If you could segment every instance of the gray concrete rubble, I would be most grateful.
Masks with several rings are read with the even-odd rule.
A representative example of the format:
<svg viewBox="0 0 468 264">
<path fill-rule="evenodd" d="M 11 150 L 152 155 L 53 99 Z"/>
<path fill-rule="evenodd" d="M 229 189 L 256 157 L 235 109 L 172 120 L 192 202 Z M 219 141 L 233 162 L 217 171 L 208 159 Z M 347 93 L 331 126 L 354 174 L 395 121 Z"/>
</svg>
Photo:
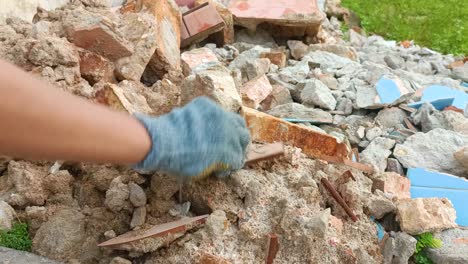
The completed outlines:
<svg viewBox="0 0 468 264">
<path fill-rule="evenodd" d="M 418 198 L 410 196 L 411 183 L 406 174 L 410 168 L 421 168 L 468 178 L 468 106 L 448 107 L 427 102 L 417 107 L 410 106 L 419 101 L 429 85 L 441 85 L 466 93 L 468 63 L 461 58 L 442 54 L 410 42 L 400 43 L 377 36 L 358 33 L 355 14 L 342 7 L 339 0 L 317 1 L 319 13 L 312 15 L 289 15 L 277 23 L 258 18 L 234 17 L 228 7 L 230 1 L 209 0 L 226 23 L 221 31 L 181 49 L 181 39 L 190 25 L 182 15 L 189 7 L 179 7 L 174 0 L 142 0 L 134 1 L 107 0 L 27 1 L 23 5 L 8 3 L 0 11 L 0 57 L 64 91 L 129 114 L 164 115 L 200 96 L 208 96 L 225 110 L 245 115 L 253 138 L 265 140 L 251 145 L 284 141 L 285 145 L 283 156 L 251 164 L 223 179 L 212 177 L 199 181 L 180 182 L 174 177 L 165 173 L 141 174 L 125 166 L 62 162 L 29 161 L 0 155 L 0 230 L 9 230 L 19 221 L 28 225 L 32 243 L 32 253 L 0 248 L 0 262 L 13 263 L 85 263 L 89 264 L 166 263 L 411 263 L 418 233 L 432 232 L 443 241 L 444 247 L 426 251 L 434 263 L 467 263 L 466 231 L 457 227 L 457 205 L 447 198 Z M 163 235 L 142 238 L 113 247 L 97 246 L 111 239 L 121 239 L 157 231 L 167 223 L 177 223 Z M 382 91 L 381 79 L 392 80 L 402 96 L 390 100 Z M 376 233 L 382 224 L 384 239 L 380 241 Z M 179 223 L 200 216 L 200 221 L 188 224 Z M 343 21 L 348 21 L 350 30 L 341 31 Z M 195 0 L 194 6 L 201 6 L 205 0 Z M 267 255 L 275 260 L 266 262 Z"/>
</svg>

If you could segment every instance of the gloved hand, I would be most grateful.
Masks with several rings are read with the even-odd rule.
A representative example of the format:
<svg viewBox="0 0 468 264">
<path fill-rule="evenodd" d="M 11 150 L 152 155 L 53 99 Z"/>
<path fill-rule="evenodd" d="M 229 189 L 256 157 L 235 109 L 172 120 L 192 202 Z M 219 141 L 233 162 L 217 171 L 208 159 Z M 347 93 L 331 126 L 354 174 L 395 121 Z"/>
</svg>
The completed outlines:
<svg viewBox="0 0 468 264">
<path fill-rule="evenodd" d="M 206 97 L 199 97 L 182 108 L 175 109 L 168 114 L 158 117 L 152 117 L 141 115 L 136 116 L 144 125 L 151 136 L 153 144 L 150 151 L 144 160 L 135 166 L 135 169 L 148 172 L 157 170 L 166 172 L 184 179 L 202 178 L 213 173 L 218 176 L 225 176 L 243 167 L 247 146 L 250 140 L 250 135 L 243 118 L 235 113 L 228 112 L 222 109 Z"/>
</svg>

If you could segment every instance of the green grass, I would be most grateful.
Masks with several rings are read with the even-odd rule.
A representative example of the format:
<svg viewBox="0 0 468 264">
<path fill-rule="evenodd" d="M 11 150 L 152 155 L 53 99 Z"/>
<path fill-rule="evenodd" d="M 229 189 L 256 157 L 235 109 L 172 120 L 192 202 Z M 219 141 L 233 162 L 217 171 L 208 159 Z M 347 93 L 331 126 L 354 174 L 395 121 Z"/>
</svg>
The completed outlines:
<svg viewBox="0 0 468 264">
<path fill-rule="evenodd" d="M 416 237 L 417 241 L 415 253 L 413 257 L 416 264 L 433 264 L 433 263 L 426 254 L 424 250 L 427 248 L 439 248 L 442 246 L 442 242 L 440 239 L 434 238 L 432 233 L 424 233 Z"/>
<path fill-rule="evenodd" d="M 31 251 L 32 241 L 29 236 L 28 229 L 28 225 L 24 223 L 15 223 L 10 231 L 0 230 L 0 246 L 1 246 L 18 250 L 27 251 Z"/>
<path fill-rule="evenodd" d="M 468 0 L 342 0 L 342 5 L 353 11 L 360 17 L 363 28 L 369 33 L 374 33 L 389 39 L 401 41 L 404 40 L 414 40 L 416 44 L 427 47 L 446 54 L 468 55 Z"/>
</svg>

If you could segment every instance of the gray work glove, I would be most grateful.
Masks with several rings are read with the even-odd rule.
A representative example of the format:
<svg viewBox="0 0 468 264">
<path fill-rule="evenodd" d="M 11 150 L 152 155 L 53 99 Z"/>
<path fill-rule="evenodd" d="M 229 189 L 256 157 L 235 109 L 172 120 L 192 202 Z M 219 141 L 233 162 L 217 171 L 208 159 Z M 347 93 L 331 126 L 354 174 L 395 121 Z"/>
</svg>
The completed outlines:
<svg viewBox="0 0 468 264">
<path fill-rule="evenodd" d="M 153 142 L 151 149 L 144 160 L 134 167 L 140 171 L 163 171 L 184 179 L 201 178 L 213 174 L 220 176 L 225 176 L 243 167 L 245 159 L 246 149 L 250 140 L 250 136 L 244 120 L 240 115 L 223 110 L 208 98 L 204 97 L 199 97 L 183 107 L 174 110 L 168 114 L 158 117 L 152 117 L 141 115 L 136 116 L 146 128 Z"/>
</svg>

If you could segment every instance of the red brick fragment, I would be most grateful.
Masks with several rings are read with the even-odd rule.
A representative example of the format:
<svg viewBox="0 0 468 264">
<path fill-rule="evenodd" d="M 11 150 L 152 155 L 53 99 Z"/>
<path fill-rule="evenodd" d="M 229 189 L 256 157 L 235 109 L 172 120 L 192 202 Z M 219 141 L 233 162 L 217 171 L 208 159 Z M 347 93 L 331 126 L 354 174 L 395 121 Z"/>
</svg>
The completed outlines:
<svg viewBox="0 0 468 264">
<path fill-rule="evenodd" d="M 184 14 L 183 19 L 186 26 L 189 34 L 192 36 L 207 30 L 215 26 L 224 23 L 221 17 L 218 13 L 213 5 L 207 4 L 197 9 Z"/>
<path fill-rule="evenodd" d="M 342 162 L 343 160 L 347 159 L 349 152 L 348 147 L 343 143 L 338 143 L 336 138 L 315 131 L 306 127 L 297 125 L 272 116 L 244 106 L 243 110 L 244 116 L 251 133 L 252 140 L 255 141 L 270 143 L 275 142 L 283 142 L 302 149 L 306 155 L 321 159 L 328 161 L 333 160 Z"/>
<path fill-rule="evenodd" d="M 278 238 L 276 234 L 269 234 L 268 237 L 267 253 L 266 260 L 266 264 L 271 264 L 273 263 L 277 253 L 279 250 L 279 245 Z"/>
<path fill-rule="evenodd" d="M 113 64 L 109 61 L 103 57 L 95 53 L 85 50 L 79 50 L 80 60 L 80 68 L 81 76 L 86 80 L 92 85 L 100 81 L 109 82 L 115 82 L 114 73 L 113 75 L 114 68 Z"/>
<path fill-rule="evenodd" d="M 129 43 L 125 40 L 120 37 L 114 32 L 110 28 L 103 24 L 100 24 L 95 26 L 85 28 L 73 29 L 69 36 L 70 40 L 78 47 L 94 52 L 112 61 L 115 61 L 121 58 L 129 56 L 133 53 L 133 49 Z"/>
<path fill-rule="evenodd" d="M 286 66 L 286 56 L 284 52 L 278 51 L 274 51 L 270 52 L 265 52 L 260 55 L 260 58 L 267 58 L 269 59 L 271 63 L 276 65 L 280 68 L 282 68 Z"/>
</svg>

